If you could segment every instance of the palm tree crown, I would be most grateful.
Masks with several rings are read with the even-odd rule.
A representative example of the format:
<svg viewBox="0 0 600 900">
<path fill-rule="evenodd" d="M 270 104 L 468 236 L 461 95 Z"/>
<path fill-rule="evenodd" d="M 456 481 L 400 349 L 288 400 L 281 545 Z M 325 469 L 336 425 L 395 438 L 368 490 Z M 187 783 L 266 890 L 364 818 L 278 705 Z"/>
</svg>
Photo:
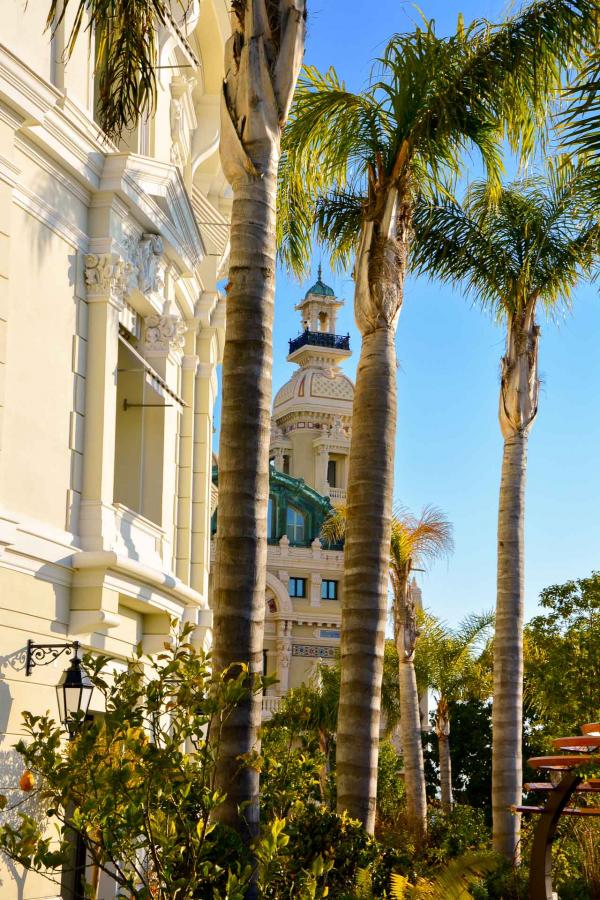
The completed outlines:
<svg viewBox="0 0 600 900">
<path fill-rule="evenodd" d="M 597 12 L 593 0 L 539 0 L 499 27 L 479 19 L 466 28 L 460 17 L 455 35 L 445 38 L 437 37 L 433 20 L 409 33 L 392 37 L 375 69 L 367 90 L 358 95 L 348 91 L 333 69 L 324 74 L 309 66 L 300 80 L 284 139 L 284 152 L 280 168 L 279 241 L 281 254 L 293 271 L 303 272 L 309 260 L 312 233 L 315 222 L 318 238 L 330 248 L 332 261 L 347 265 L 356 249 L 361 223 L 379 218 L 383 200 L 392 185 L 398 187 L 403 200 L 396 214 L 410 219 L 413 198 L 441 186 L 448 173 L 457 174 L 464 149 L 474 145 L 480 151 L 490 178 L 498 187 L 501 170 L 500 142 L 505 136 L 512 147 L 527 155 L 532 151 L 536 132 L 543 128 L 550 96 L 560 85 L 563 70 L 580 62 L 585 47 L 591 45 Z"/>
<path fill-rule="evenodd" d="M 415 209 L 413 259 L 416 270 L 463 286 L 466 292 L 491 309 L 499 319 L 519 315 L 528 304 L 540 302 L 549 312 L 558 304 L 568 304 L 573 289 L 581 277 L 592 273 L 600 246 L 600 220 L 593 200 L 598 187 L 596 172 L 582 164 L 573 165 L 564 158 L 548 166 L 547 177 L 528 177 L 503 187 L 495 198 L 490 195 L 489 184 L 477 181 L 468 189 L 462 205 L 450 198 L 441 196 L 431 203 L 422 203 Z"/>
</svg>

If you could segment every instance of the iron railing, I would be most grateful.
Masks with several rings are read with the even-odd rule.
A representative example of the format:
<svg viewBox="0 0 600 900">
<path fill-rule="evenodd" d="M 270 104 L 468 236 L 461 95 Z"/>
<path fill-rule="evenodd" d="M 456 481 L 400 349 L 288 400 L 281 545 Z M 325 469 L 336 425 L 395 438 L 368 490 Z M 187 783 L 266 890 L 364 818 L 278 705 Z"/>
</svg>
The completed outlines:
<svg viewBox="0 0 600 900">
<path fill-rule="evenodd" d="M 307 345 L 342 350 L 350 350 L 350 335 L 337 335 L 326 332 L 317 332 L 305 330 L 302 334 L 293 339 L 289 340 L 289 353 L 291 354 L 302 347 Z"/>
</svg>

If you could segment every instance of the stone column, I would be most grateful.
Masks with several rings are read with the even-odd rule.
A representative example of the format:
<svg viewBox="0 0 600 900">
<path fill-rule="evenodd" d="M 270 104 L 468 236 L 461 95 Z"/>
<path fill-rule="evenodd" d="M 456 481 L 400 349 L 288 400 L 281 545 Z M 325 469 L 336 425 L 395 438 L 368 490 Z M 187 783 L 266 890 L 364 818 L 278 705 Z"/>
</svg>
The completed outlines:
<svg viewBox="0 0 600 900">
<path fill-rule="evenodd" d="M 283 473 L 284 465 L 284 456 L 285 454 L 283 448 L 276 448 L 274 451 L 274 465 L 276 470 Z"/>
<path fill-rule="evenodd" d="M 327 480 L 327 473 L 329 458 L 329 448 L 320 445 L 316 450 L 315 480 L 317 492 L 327 496 L 329 495 L 329 486 Z"/>
<path fill-rule="evenodd" d="M 166 534 L 166 546 L 163 552 L 163 566 L 170 570 L 173 563 L 172 547 L 174 543 L 175 519 L 174 499 L 176 495 L 177 455 L 177 441 L 180 409 L 169 395 L 164 398 L 164 404 L 157 406 L 157 395 L 149 388 L 144 386 L 144 401 L 150 405 L 142 410 L 144 426 L 143 479 L 142 514 L 160 525 Z M 185 344 L 186 324 L 179 315 L 153 315 L 145 318 L 144 341 L 144 356 L 174 392 L 178 391 L 179 372 Z"/>
<path fill-rule="evenodd" d="M 178 478 L 177 521 L 175 559 L 176 576 L 188 585 L 190 580 L 192 512 L 193 458 L 194 409 L 195 383 L 198 364 L 198 357 L 195 352 L 196 335 L 194 329 L 189 329 L 186 335 L 185 354 L 182 361 L 181 395 L 186 405 L 180 418 Z"/>
<path fill-rule="evenodd" d="M 278 682 L 277 689 L 280 695 L 287 693 L 289 686 L 289 675 L 292 653 L 292 622 L 283 620 L 278 622 L 277 627 L 277 672 Z"/>
<path fill-rule="evenodd" d="M 203 355 L 200 351 L 195 385 L 192 506 L 191 564 L 190 571 L 190 585 L 204 597 L 208 597 L 208 580 L 210 545 L 212 445 L 213 423 L 213 407 L 217 389 L 216 364 L 212 362 L 203 360 Z"/>
<path fill-rule="evenodd" d="M 87 365 L 85 389 L 85 423 L 80 531 L 83 549 L 90 550 L 112 549 L 114 538 L 114 518 L 113 505 L 118 346 L 119 318 L 132 267 L 116 253 L 88 254 L 85 258 L 85 279 L 87 287 L 88 319 Z"/>
</svg>

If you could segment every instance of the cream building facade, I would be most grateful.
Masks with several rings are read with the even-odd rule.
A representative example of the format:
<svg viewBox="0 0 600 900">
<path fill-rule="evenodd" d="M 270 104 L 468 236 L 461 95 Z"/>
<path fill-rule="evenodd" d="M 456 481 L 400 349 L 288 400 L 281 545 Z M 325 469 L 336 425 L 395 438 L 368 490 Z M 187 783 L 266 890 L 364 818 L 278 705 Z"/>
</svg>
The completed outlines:
<svg viewBox="0 0 600 900">
<path fill-rule="evenodd" d="M 287 360 L 298 368 L 277 393 L 273 404 L 271 449 L 272 468 L 268 529 L 269 538 L 264 649 L 266 673 L 276 675 L 277 682 L 263 699 L 263 717 L 268 719 L 279 705 L 282 696 L 291 688 L 310 680 L 319 665 L 334 660 L 339 649 L 343 584 L 343 549 L 324 546 L 319 536 L 322 523 L 335 504 L 345 502 L 354 386 L 340 368 L 340 363 L 351 356 L 349 336 L 336 334 L 337 315 L 343 303 L 324 282 L 319 268 L 318 278 L 295 308 L 300 313 L 301 329 L 298 336 L 290 340 Z"/>
<path fill-rule="evenodd" d="M 78 640 L 85 647 L 124 661 L 140 640 L 148 653 L 162 649 L 171 618 L 194 623 L 197 643 L 209 644 L 211 620 L 208 597 L 212 505 L 211 454 L 216 377 L 224 340 L 224 301 L 216 287 L 227 271 L 229 197 L 219 162 L 219 100 L 229 19 L 225 0 L 193 0 L 159 30 L 160 64 L 156 112 L 117 148 L 103 136 L 95 120 L 93 64 L 84 32 L 67 65 L 62 53 L 71 22 L 67 19 L 52 38 L 44 30 L 48 0 L 4 0 L 0 33 L 0 792 L 12 797 L 19 764 L 11 747 L 19 737 L 21 710 L 57 712 L 55 686 L 65 667 L 65 658 L 24 673 L 27 640 L 43 643 Z M 1 900 L 57 897 L 49 881 L 9 868 L 0 868 Z"/>
</svg>

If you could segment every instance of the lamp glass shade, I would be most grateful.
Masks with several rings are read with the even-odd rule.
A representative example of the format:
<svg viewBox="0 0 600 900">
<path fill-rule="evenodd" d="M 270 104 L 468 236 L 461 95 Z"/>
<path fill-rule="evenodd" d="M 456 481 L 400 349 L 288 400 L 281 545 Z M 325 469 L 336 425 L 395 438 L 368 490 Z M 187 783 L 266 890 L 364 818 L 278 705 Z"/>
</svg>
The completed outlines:
<svg viewBox="0 0 600 900">
<path fill-rule="evenodd" d="M 79 658 L 76 656 L 71 662 L 69 666 L 63 673 L 56 688 L 60 720 L 72 734 L 77 726 L 76 717 L 80 714 L 87 715 L 93 690 L 93 685 L 87 674 L 82 670 Z"/>
</svg>

